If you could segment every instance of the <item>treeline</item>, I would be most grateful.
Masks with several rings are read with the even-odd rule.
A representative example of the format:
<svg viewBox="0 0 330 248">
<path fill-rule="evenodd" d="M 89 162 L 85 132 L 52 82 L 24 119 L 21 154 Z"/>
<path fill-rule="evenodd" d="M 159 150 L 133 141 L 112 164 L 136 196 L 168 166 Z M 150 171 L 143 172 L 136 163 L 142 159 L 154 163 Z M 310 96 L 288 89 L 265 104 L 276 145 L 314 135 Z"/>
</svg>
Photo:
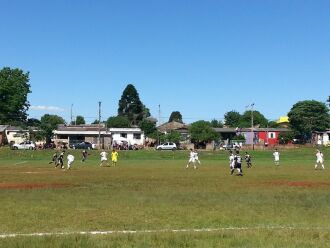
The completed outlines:
<svg viewBox="0 0 330 248">
<path fill-rule="evenodd" d="M 50 140 L 52 132 L 56 128 L 58 124 L 65 124 L 65 120 L 61 117 L 57 115 L 46 114 L 39 119 L 27 118 L 27 112 L 30 105 L 27 99 L 28 94 L 31 93 L 31 87 L 29 83 L 29 72 L 25 72 L 17 68 L 13 69 L 5 66 L 0 72 L 0 124 L 5 125 L 12 125 L 26 127 L 36 127 L 40 130 L 37 135 L 37 138 Z M 177 132 L 173 132 L 166 135 L 158 132 L 156 126 L 157 120 L 151 117 L 150 111 L 142 102 L 136 89 L 133 84 L 128 84 L 124 90 L 118 103 L 117 115 L 109 117 L 104 123 L 109 127 L 140 127 L 148 137 L 163 140 L 179 141 L 180 136 Z M 290 139 L 296 137 L 305 140 L 310 140 L 312 131 L 323 131 L 330 128 L 330 118 L 329 114 L 330 96 L 325 103 L 313 100 L 300 101 L 293 105 L 288 114 L 289 119 L 292 132 L 287 134 L 283 139 Z M 206 121 L 202 120 L 189 124 L 190 139 L 197 142 L 203 140 L 213 140 L 218 138 L 216 133 L 214 132 L 213 127 L 222 127 L 243 128 L 251 127 L 253 117 L 253 127 L 279 127 L 278 123 L 267 120 L 263 114 L 258 111 L 251 108 L 242 114 L 234 110 L 225 113 L 223 122 L 219 120 Z M 178 111 L 173 111 L 170 116 L 169 122 L 174 121 L 183 123 L 183 119 L 182 114 Z M 78 125 L 86 123 L 83 116 L 78 115 L 72 123 Z M 98 120 L 96 120 L 91 124 L 98 124 Z"/>
</svg>

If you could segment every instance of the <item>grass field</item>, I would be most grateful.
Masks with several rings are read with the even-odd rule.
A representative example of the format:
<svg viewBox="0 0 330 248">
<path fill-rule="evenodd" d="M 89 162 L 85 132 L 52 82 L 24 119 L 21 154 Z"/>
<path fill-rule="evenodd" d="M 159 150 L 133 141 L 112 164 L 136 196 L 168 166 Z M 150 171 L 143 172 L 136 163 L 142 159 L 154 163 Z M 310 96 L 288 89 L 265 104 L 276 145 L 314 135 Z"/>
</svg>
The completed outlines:
<svg viewBox="0 0 330 248">
<path fill-rule="evenodd" d="M 48 162 L 53 151 L 11 151 L 2 147 L 0 151 L 0 247 L 330 247 L 330 165 L 325 161 L 326 170 L 314 171 L 315 149 L 304 148 L 295 150 L 281 151 L 281 164 L 278 168 L 273 165 L 272 151 L 251 151 L 254 166 L 249 169 L 243 166 L 244 177 L 230 176 L 228 162 L 228 154 L 224 152 L 200 152 L 202 164 L 197 170 L 185 169 L 188 153 L 183 151 L 172 152 L 142 151 L 120 152 L 118 167 L 99 167 L 98 151 L 92 151 L 87 162 L 83 165 L 79 151 L 73 151 L 76 158 L 73 168 L 69 171 L 53 168 Z M 330 150 L 324 150 L 325 158 L 330 158 Z M 83 232 L 106 231 L 108 233 L 84 233 Z M 32 235 L 36 233 L 48 233 L 42 236 Z M 10 237 L 9 234 L 25 234 Z"/>
</svg>

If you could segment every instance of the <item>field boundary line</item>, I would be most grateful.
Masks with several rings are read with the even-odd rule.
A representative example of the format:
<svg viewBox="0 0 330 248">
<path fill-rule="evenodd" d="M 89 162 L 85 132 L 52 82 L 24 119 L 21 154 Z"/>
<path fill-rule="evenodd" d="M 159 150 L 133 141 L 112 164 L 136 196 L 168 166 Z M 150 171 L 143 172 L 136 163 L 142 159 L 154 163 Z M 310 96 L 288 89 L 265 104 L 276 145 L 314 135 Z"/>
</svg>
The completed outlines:
<svg viewBox="0 0 330 248">
<path fill-rule="evenodd" d="M 0 234 L 0 238 L 28 237 L 58 236 L 81 235 L 101 235 L 124 234 L 137 234 L 160 233 L 193 233 L 214 232 L 218 232 L 230 230 L 236 231 L 243 230 L 329 230 L 330 232 L 330 227 L 300 227 L 282 226 L 284 227 L 278 226 L 261 226 L 259 227 L 232 227 L 212 228 L 190 229 L 162 229 L 156 230 L 158 229 L 152 230 L 121 230 L 99 231 L 83 231 L 61 232 L 51 232 L 29 233 L 4 233 Z"/>
<path fill-rule="evenodd" d="M 29 161 L 21 161 L 23 162 L 18 162 L 13 165 L 18 165 L 27 163 Z"/>
</svg>

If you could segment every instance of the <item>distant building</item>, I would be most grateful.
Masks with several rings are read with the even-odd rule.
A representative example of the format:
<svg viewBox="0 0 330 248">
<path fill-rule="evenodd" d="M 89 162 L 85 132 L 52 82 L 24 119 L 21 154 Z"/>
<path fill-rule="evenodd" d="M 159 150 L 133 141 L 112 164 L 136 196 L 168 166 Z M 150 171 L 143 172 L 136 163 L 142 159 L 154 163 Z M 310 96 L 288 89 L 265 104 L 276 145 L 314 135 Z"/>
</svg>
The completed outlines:
<svg viewBox="0 0 330 248">
<path fill-rule="evenodd" d="M 58 146 L 63 143 L 67 144 L 83 142 L 83 141 L 92 143 L 93 144 L 98 145 L 99 141 L 99 134 L 100 136 L 100 143 L 101 147 L 110 147 L 112 141 L 111 134 L 103 124 L 99 126 L 98 124 L 94 124 L 88 125 L 85 124 L 81 125 L 66 125 L 60 124 L 57 129 L 53 131 L 53 140 L 56 146 Z"/>
<path fill-rule="evenodd" d="M 54 142 L 57 146 L 64 143 L 68 144 L 75 143 L 83 142 L 83 141 L 98 145 L 99 141 L 99 134 L 100 136 L 100 142 L 101 148 L 105 148 L 107 149 L 111 147 L 113 143 L 122 144 L 120 143 L 125 143 L 129 145 L 144 145 L 144 132 L 139 128 L 112 128 L 108 129 L 104 124 L 100 125 L 96 124 L 87 125 L 83 125 L 59 125 L 57 129 L 53 131 L 54 136 L 53 139 Z"/>
<path fill-rule="evenodd" d="M 231 140 L 234 136 L 239 135 L 240 135 L 244 136 L 245 140 L 245 144 L 249 145 L 256 144 L 254 145 L 263 144 L 274 145 L 279 143 L 279 134 L 283 132 L 287 132 L 291 130 L 284 128 L 254 128 L 252 133 L 251 128 L 214 128 L 215 131 L 220 134 L 223 139 L 226 140 L 226 139 Z"/>
<path fill-rule="evenodd" d="M 127 142 L 128 145 L 140 145 L 138 146 L 144 145 L 145 137 L 144 132 L 139 128 L 109 128 L 109 132 L 110 132 L 112 137 L 113 143 L 118 143 Z"/>
<path fill-rule="evenodd" d="M 174 121 L 170 122 L 168 122 L 161 125 L 157 127 L 158 131 L 166 134 L 171 132 L 172 131 L 176 131 L 180 133 L 182 140 L 187 140 L 188 138 L 188 133 L 189 135 L 188 129 L 188 125 L 186 125 L 186 124 Z"/>
<path fill-rule="evenodd" d="M 313 144 L 321 146 L 330 146 L 330 129 L 323 131 L 316 131 L 312 133 L 312 140 Z"/>
<path fill-rule="evenodd" d="M 288 127 L 289 125 L 289 117 L 287 116 L 282 116 L 275 122 L 278 124 L 282 127 Z"/>
<path fill-rule="evenodd" d="M 8 126 L 5 130 L 6 138 L 8 143 L 11 144 L 18 144 L 30 139 L 30 137 L 29 130 L 21 128 L 22 127 Z"/>
</svg>

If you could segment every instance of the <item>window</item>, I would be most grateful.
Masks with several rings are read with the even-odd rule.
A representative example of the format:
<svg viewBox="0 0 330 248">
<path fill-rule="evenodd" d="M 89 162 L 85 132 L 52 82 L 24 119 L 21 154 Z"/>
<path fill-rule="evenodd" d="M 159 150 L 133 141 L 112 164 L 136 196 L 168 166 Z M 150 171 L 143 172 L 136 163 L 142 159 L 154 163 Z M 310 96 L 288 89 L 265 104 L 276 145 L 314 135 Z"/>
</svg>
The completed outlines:
<svg viewBox="0 0 330 248">
<path fill-rule="evenodd" d="M 127 133 L 120 133 L 120 137 L 125 138 L 127 138 Z"/>
<path fill-rule="evenodd" d="M 139 133 L 134 133 L 133 136 L 134 139 L 141 139 L 141 134 Z"/>
<path fill-rule="evenodd" d="M 269 132 L 268 134 L 268 138 L 274 139 L 276 136 L 275 132 Z"/>
</svg>

